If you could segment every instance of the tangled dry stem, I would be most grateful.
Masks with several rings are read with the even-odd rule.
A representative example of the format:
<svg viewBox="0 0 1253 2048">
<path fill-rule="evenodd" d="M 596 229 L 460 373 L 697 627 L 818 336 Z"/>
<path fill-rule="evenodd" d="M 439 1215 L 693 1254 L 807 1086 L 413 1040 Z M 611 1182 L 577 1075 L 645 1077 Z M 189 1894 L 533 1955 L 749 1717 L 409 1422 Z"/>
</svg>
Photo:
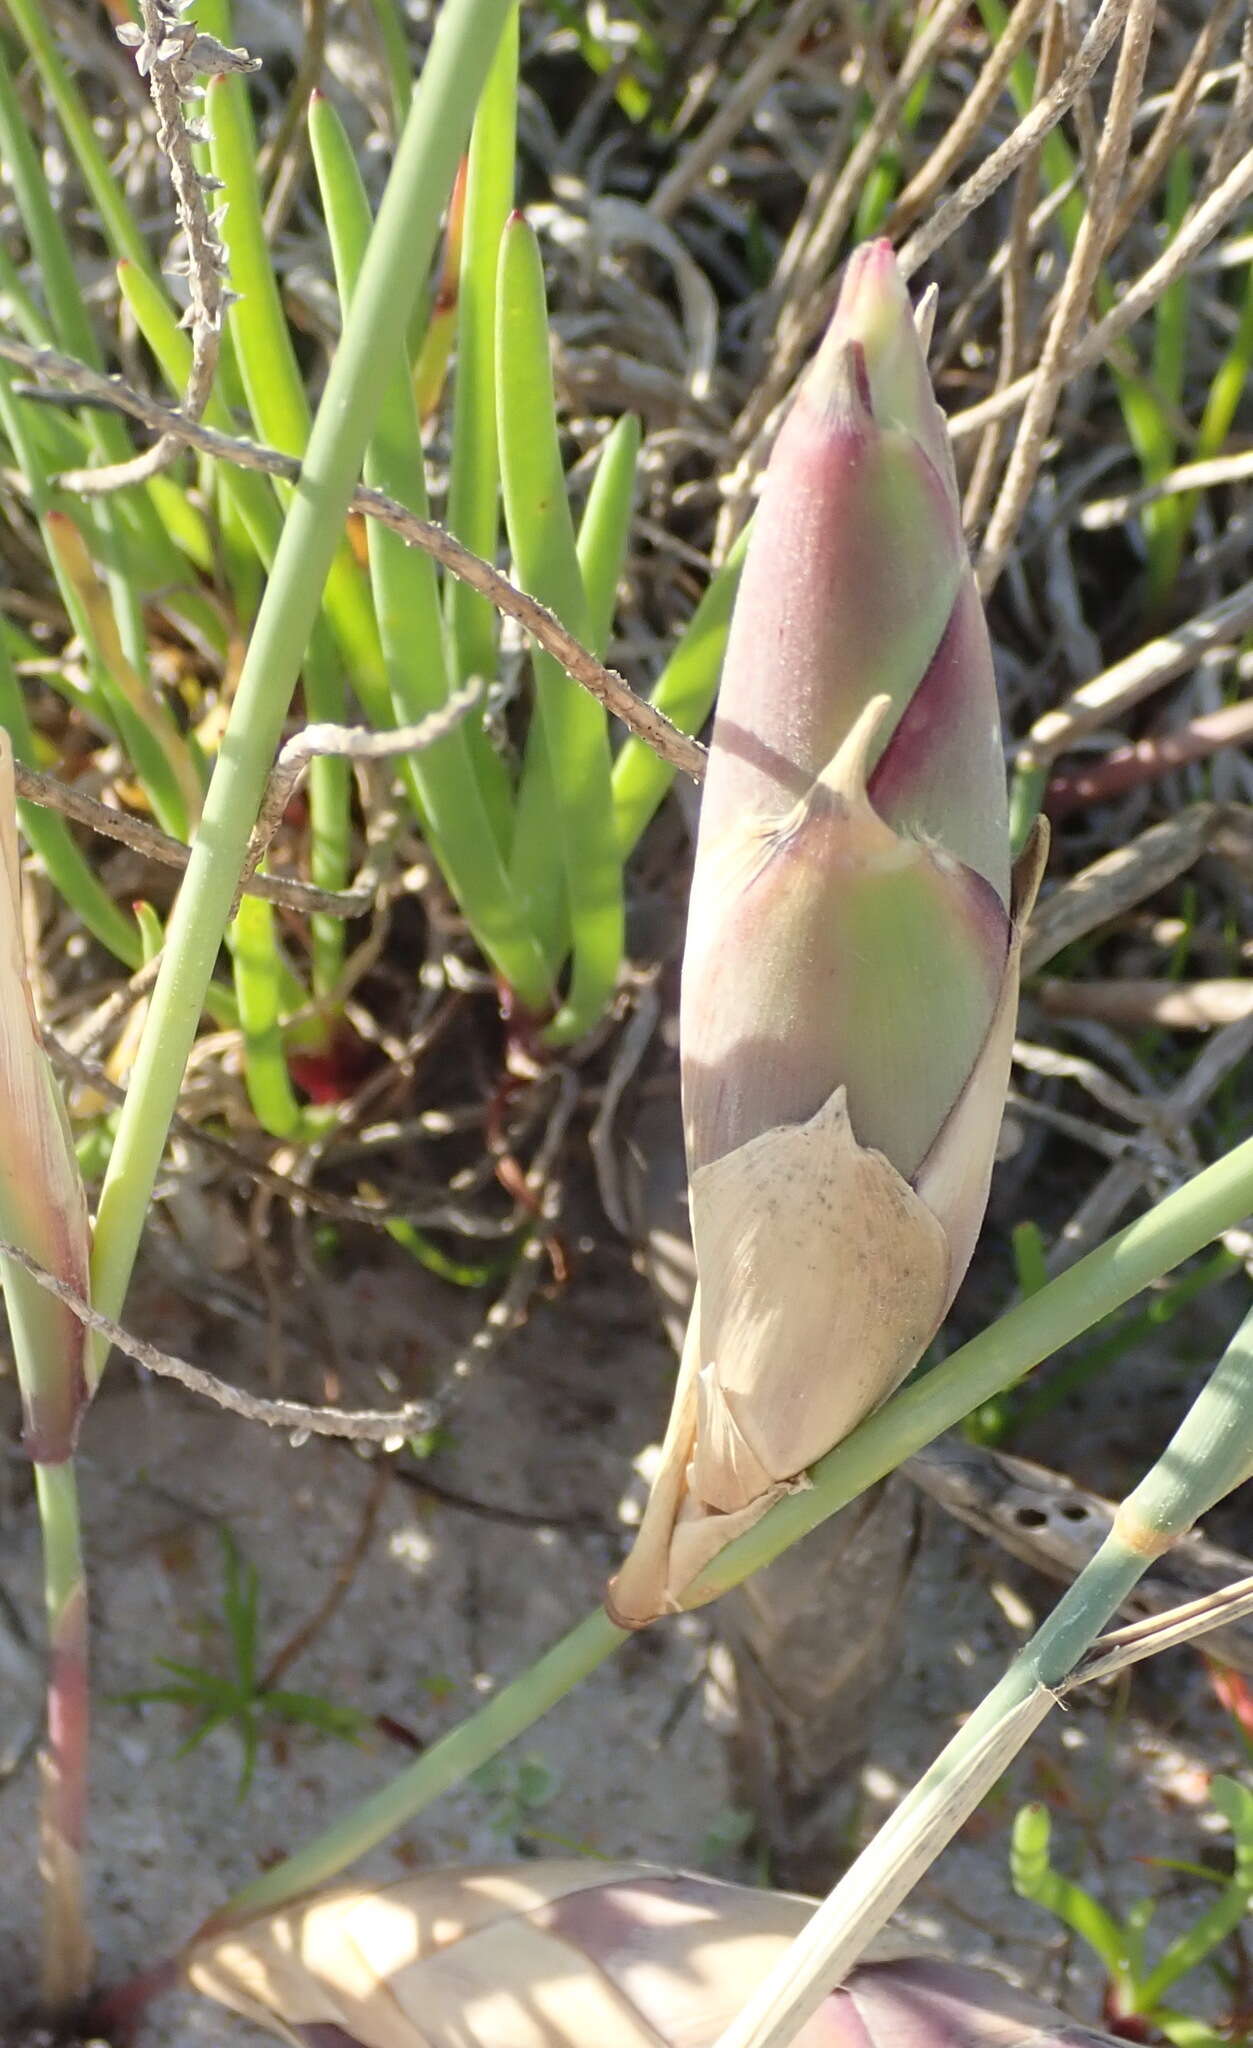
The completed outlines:
<svg viewBox="0 0 1253 2048">
<path fill-rule="evenodd" d="M 705 749 L 633 690 L 623 677 L 600 662 L 549 610 L 433 521 L 423 519 L 381 491 L 358 485 L 352 496 L 349 509 L 374 518 L 488 599 L 498 611 L 516 621 L 616 718 L 675 768 L 698 780 L 704 775 Z M 26 371 L 55 381 L 79 395 L 123 411 L 160 434 L 168 434 L 207 455 L 290 482 L 299 482 L 301 463 L 279 451 L 221 433 L 132 389 L 120 378 L 102 375 L 74 358 L 49 349 L 34 348 L 7 334 L 0 336 L 0 356 Z"/>
<path fill-rule="evenodd" d="M 186 119 L 185 106 L 199 97 L 201 76 L 250 72 L 260 64 L 243 49 L 228 48 L 180 18 L 193 0 L 139 0 L 141 23 L 124 22 L 116 31 L 119 42 L 134 50 L 137 69 L 147 80 L 156 117 L 158 145 L 168 163 L 179 226 L 185 239 L 189 302 L 182 324 L 190 329 L 193 358 L 181 408 L 185 417 L 198 420 L 209 401 L 217 367 L 223 318 L 232 298 L 227 282 L 227 259 L 211 198 L 219 182 L 197 169 L 191 144 L 206 139 L 196 123 Z M 87 495 L 102 495 L 151 478 L 167 467 L 185 445 L 178 436 L 165 431 L 151 447 L 125 463 L 64 473 L 62 487 Z"/>
</svg>

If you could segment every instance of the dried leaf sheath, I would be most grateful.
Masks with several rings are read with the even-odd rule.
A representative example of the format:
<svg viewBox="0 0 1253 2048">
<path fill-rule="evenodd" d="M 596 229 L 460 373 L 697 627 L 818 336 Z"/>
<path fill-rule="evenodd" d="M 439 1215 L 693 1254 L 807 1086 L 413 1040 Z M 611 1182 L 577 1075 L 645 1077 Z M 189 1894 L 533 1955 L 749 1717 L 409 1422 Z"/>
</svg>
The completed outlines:
<svg viewBox="0 0 1253 2048">
<path fill-rule="evenodd" d="M 1043 856 L 1036 841 L 1011 879 L 1004 768 L 990 646 L 964 543 L 953 465 L 906 293 L 887 244 L 870 245 L 852 259 L 829 333 L 798 393 L 771 460 L 731 630 L 702 809 L 682 980 L 683 1097 L 699 1295 L 661 1470 L 636 1543 L 609 1596 L 614 1619 L 636 1626 L 681 1603 L 697 1571 L 888 1395 L 918 1361 L 959 1286 L 983 1216 L 1006 1083 L 1017 994 L 1019 935 Z"/>
<path fill-rule="evenodd" d="M 348 1887 L 320 1894 L 195 1945 L 188 1960 L 192 1986 L 300 2048 L 709 2048 L 810 1916 L 809 1900 L 664 1869 L 569 1860 L 493 1868 L 435 1870 L 373 1890 Z M 863 1963 L 796 2035 L 796 2048 L 1096 2048 L 1108 2038 L 1064 2021 L 988 1973 L 924 1957 Z"/>
<path fill-rule="evenodd" d="M 83 1996 L 90 1975 L 91 1953 L 85 1918 L 82 1853 L 85 1819 L 88 1720 L 87 1611 L 73 1454 L 80 1418 L 86 1402 L 86 1331 L 81 1322 L 10 1260 L 0 1266 L 22 1404 L 24 1446 L 34 1465 L 43 1544 L 48 1653 L 46 1738 L 40 1754 L 39 1858 L 44 1900 L 41 1994 L 48 2013 L 64 2014 Z M 0 1233 L 85 1297 L 89 1291 L 89 1230 L 86 1200 L 62 1099 L 41 1039 L 26 973 L 12 748 L 7 734 L 0 730 L 0 1105 Z"/>
<path fill-rule="evenodd" d="M 12 746 L 8 734 L 0 732 L 0 949 L 0 1232 L 85 1297 L 89 1292 L 89 1233 L 86 1200 L 61 1095 L 42 1043 L 26 972 Z M 0 1264 L 9 1319 L 26 1337 L 22 1388 L 25 1446 L 38 1462 L 61 1462 L 70 1456 L 86 1391 L 84 1368 L 87 1334 L 78 1319 L 13 1265 Z"/>
</svg>

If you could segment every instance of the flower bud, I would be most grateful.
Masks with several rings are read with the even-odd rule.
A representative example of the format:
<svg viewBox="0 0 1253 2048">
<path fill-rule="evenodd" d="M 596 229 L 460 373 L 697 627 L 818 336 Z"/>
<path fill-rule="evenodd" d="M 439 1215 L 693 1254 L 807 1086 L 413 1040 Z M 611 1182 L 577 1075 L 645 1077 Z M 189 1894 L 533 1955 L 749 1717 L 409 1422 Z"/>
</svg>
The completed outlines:
<svg viewBox="0 0 1253 2048">
<path fill-rule="evenodd" d="M 692 1225 L 699 1288 L 661 1469 L 634 1550 L 610 1594 L 614 1618 L 634 1626 L 679 1603 L 695 1574 L 872 1410 L 914 1367 L 954 1297 L 982 1222 L 1007 1080 L 1017 998 L 1019 928 L 1033 897 L 1045 849 L 1039 833 L 1011 878 L 1005 774 L 990 644 L 963 537 L 953 463 L 905 287 L 887 243 L 870 244 L 851 259 L 828 334 L 801 385 L 771 458 L 733 616 L 703 799 L 683 968 L 680 1038 Z"/>
</svg>

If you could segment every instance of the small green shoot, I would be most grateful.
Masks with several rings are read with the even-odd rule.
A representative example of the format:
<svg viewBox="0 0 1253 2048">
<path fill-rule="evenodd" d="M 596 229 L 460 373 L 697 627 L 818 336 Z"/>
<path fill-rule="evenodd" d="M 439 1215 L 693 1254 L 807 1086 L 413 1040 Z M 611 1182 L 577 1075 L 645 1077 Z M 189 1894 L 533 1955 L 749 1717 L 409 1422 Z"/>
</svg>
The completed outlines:
<svg viewBox="0 0 1253 2048">
<path fill-rule="evenodd" d="M 401 1217 L 391 1217 L 383 1226 L 389 1236 L 418 1263 L 437 1277 L 461 1288 L 485 1287 L 504 1275 L 514 1263 L 514 1253 L 478 1261 L 458 1260 L 447 1253 L 428 1235 Z"/>
<path fill-rule="evenodd" d="M 531 1819 L 550 1803 L 559 1787 L 558 1775 L 544 1757 L 529 1752 L 517 1759 L 502 1756 L 494 1758 L 471 1776 L 470 1783 L 490 1800 L 488 1823 L 493 1833 L 512 1839 L 528 1832 Z"/>
<path fill-rule="evenodd" d="M 255 1566 L 241 1554 L 229 1531 L 220 1531 L 223 1565 L 222 1628 L 226 1640 L 227 1670 L 221 1671 L 164 1657 L 154 1659 L 159 1668 L 170 1674 L 170 1683 L 127 1691 L 114 1697 L 126 1704 L 168 1703 L 183 1708 L 195 1718 L 192 1731 L 176 1753 L 181 1757 L 196 1749 L 218 1726 L 233 1725 L 240 1739 L 242 1755 L 237 1797 L 241 1803 L 248 1794 L 255 1772 L 260 1737 L 268 1723 L 305 1726 L 342 1741 L 356 1742 L 369 1725 L 369 1717 L 356 1709 L 340 1706 L 317 1695 L 266 1686 L 259 1668 L 258 1648 L 260 1583 Z"/>
<path fill-rule="evenodd" d="M 1140 2020 L 1164 2034 L 1178 2048 L 1214 2048 L 1228 2036 L 1211 2032 L 1194 2018 L 1165 2005 L 1166 1996 L 1181 1978 L 1205 1964 L 1216 1967 L 1215 1953 L 1241 1925 L 1253 1894 L 1253 1793 L 1231 1778 L 1215 1775 L 1210 1786 L 1213 1803 L 1230 1828 L 1235 1842 L 1231 1876 L 1202 1873 L 1221 1887 L 1217 1897 L 1178 1938 L 1169 1944 L 1155 1964 L 1148 1960 L 1146 1937 L 1158 1903 L 1150 1897 L 1135 1902 L 1120 1921 L 1076 1881 L 1063 1876 L 1050 1860 L 1051 1823 L 1047 1810 L 1037 1803 L 1021 1808 L 1014 1823 L 1010 1856 L 1011 1879 L 1016 1893 L 1053 1914 L 1097 1955 L 1109 1979 L 1108 2010 L 1116 2021 Z"/>
</svg>

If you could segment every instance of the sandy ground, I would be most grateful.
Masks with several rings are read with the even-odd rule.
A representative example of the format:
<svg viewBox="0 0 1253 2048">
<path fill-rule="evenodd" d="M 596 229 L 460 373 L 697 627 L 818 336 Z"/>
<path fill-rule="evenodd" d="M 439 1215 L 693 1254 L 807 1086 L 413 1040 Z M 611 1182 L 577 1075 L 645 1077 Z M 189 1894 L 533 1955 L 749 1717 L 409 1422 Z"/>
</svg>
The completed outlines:
<svg viewBox="0 0 1253 2048">
<path fill-rule="evenodd" d="M 97 1643 L 91 1894 L 103 1982 L 116 1982 L 166 1951 L 255 1869 L 295 1847 L 409 1759 L 401 1744 L 375 1732 L 356 1747 L 301 1729 L 266 1730 L 251 1791 L 239 1799 L 240 1745 L 229 1729 L 180 1758 L 188 1724 L 175 1707 L 120 1703 L 117 1694 L 161 1682 L 158 1655 L 214 1665 L 222 1659 L 220 1531 L 227 1530 L 260 1573 L 263 1662 L 317 1609 L 359 1530 L 372 1482 L 369 1466 L 345 1446 L 312 1441 L 299 1448 L 115 1365 L 87 1428 L 82 1459 Z M 622 1253 L 591 1253 L 566 1300 L 539 1308 L 468 1390 L 430 1474 L 481 1505 L 479 1512 L 388 1483 L 367 1554 L 338 1610 L 284 1677 L 285 1684 L 399 1723 L 424 1743 L 443 1732 L 565 1630 L 595 1599 L 621 1542 L 616 1520 L 635 1456 L 663 1424 L 672 1367 L 646 1291 Z M 1007 1881 L 1008 1826 L 1022 1797 L 1046 1797 L 1055 1813 L 1057 1857 L 1112 1902 L 1164 1885 L 1161 1926 L 1173 1932 L 1195 1912 L 1196 1895 L 1143 1863 L 1158 1855 L 1197 1860 L 1206 1848 L 1206 1771 L 1240 1763 L 1232 1727 L 1209 1702 L 1199 1663 L 1179 1655 L 1133 1687 L 1057 1715 L 912 1899 L 899 1925 L 923 1944 L 998 1965 L 1095 2019 L 1101 1977 L 1044 1915 L 1014 1898 Z M 670 1861 L 750 1878 L 706 1685 L 715 1613 L 642 1636 L 538 1726 L 482 1785 L 462 1787 L 406 1828 L 365 1867 L 386 1876 L 429 1862 L 569 1852 Z M 942 1518 L 935 1520 L 913 1586 L 903 1665 L 878 1717 L 861 1789 L 860 1833 L 869 1832 L 996 1676 L 1052 1595 L 1043 1583 Z M 0 2033 L 31 1996 L 37 1908 L 32 1851 L 37 1662 L 20 1638 L 38 1644 L 38 1536 L 22 1469 L 3 1470 L 0 1617 Z M 296 1377 L 320 1316 L 333 1315 L 353 1398 L 375 1398 L 374 1364 L 438 1359 L 469 1326 L 475 1304 L 389 1258 L 335 1284 L 322 1303 L 297 1298 L 290 1332 Z M 261 1323 L 218 1318 L 149 1277 L 131 1301 L 132 1324 L 231 1377 L 256 1376 L 264 1349 Z M 142 2040 L 151 2048 L 256 2039 L 197 2000 L 177 1995 L 153 2008 Z M 1178 2001 L 1209 2008 L 1216 1993 L 1198 1976 Z M 502 1522 L 501 1508 L 550 1521 Z"/>
</svg>

